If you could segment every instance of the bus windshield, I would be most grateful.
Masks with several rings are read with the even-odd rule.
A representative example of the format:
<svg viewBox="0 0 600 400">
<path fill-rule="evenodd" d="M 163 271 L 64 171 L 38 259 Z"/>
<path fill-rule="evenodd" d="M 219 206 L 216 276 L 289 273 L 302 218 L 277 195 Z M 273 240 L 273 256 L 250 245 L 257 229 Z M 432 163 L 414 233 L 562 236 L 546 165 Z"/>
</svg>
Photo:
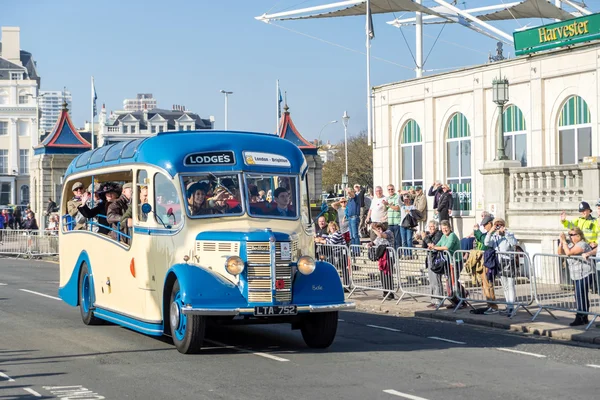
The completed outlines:
<svg viewBox="0 0 600 400">
<path fill-rule="evenodd" d="M 240 185 L 240 174 L 215 174 L 210 173 L 183 177 L 184 193 L 186 200 L 186 208 L 188 216 L 193 218 L 205 216 L 230 215 L 239 215 L 243 213 Z"/>
<path fill-rule="evenodd" d="M 282 218 L 297 218 L 298 199 L 297 180 L 295 176 L 280 176 L 265 174 L 246 174 L 247 206 L 249 215 L 255 217 Z"/>
</svg>

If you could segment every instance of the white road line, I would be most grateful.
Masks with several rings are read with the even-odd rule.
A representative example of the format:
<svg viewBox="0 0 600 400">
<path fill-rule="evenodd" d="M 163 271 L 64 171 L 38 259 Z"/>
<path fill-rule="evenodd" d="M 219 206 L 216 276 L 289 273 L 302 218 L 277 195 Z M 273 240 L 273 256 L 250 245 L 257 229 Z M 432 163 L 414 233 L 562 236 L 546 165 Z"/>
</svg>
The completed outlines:
<svg viewBox="0 0 600 400">
<path fill-rule="evenodd" d="M 4 378 L 8 380 L 8 382 L 14 382 L 16 381 L 9 376 L 1 372 L 0 373 L 0 377 Z"/>
<path fill-rule="evenodd" d="M 338 322 L 346 322 L 342 319 L 338 319 Z"/>
<path fill-rule="evenodd" d="M 430 339 L 442 341 L 450 343 L 459 344 L 468 344 L 465 342 L 456 341 L 444 338 L 438 337 L 428 337 L 428 339 Z"/>
<path fill-rule="evenodd" d="M 515 353 L 525 355 L 531 356 L 539 358 L 546 358 L 546 356 L 544 355 L 533 353 L 510 349 L 502 348 L 497 348 L 497 350 Z"/>
<path fill-rule="evenodd" d="M 408 394 L 396 391 L 396 390 L 389 389 L 387 390 L 383 390 L 384 394 L 385 393 L 412 400 L 427 400 L 425 398 Z"/>
<path fill-rule="evenodd" d="M 7 286 L 7 284 L 5 283 L 0 283 L 0 286 Z"/>
<path fill-rule="evenodd" d="M 48 295 L 41 293 L 29 290 L 23 289 L 18 289 L 21 291 L 37 295 L 60 301 L 61 299 L 57 297 Z"/>
<path fill-rule="evenodd" d="M 381 326 L 373 325 L 366 325 L 366 326 L 378 329 L 386 330 L 396 332 L 401 332 L 401 330 Z"/>
<path fill-rule="evenodd" d="M 23 388 L 23 390 L 31 394 L 36 397 L 42 397 L 42 395 L 34 390 L 30 388 Z"/>
<path fill-rule="evenodd" d="M 281 362 L 287 362 L 291 360 L 284 358 L 276 356 L 266 353 L 258 352 L 254 352 L 250 350 L 248 350 L 235 346 L 229 346 L 223 343 L 212 340 L 204 339 L 205 342 L 211 343 L 220 346 L 228 348 L 233 348 L 241 352 L 252 354 L 261 357 L 270 359 Z"/>
<path fill-rule="evenodd" d="M 600 370 L 600 365 L 587 364 L 586 366 L 593 368 L 599 368 Z"/>
</svg>

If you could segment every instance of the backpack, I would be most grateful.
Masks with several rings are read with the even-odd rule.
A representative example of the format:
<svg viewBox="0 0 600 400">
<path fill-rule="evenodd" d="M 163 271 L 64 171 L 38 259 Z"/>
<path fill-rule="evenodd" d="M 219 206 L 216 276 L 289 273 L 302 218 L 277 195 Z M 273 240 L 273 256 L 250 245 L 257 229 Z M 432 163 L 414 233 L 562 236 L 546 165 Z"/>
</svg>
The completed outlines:
<svg viewBox="0 0 600 400">
<path fill-rule="evenodd" d="M 373 246 L 369 248 L 368 253 L 369 260 L 374 261 L 374 262 L 379 260 L 379 259 L 383 257 L 387 250 L 387 246 L 385 245 L 380 245 L 378 246 Z"/>
<path fill-rule="evenodd" d="M 430 269 L 433 273 L 438 274 L 443 274 L 446 272 L 447 262 L 446 258 L 443 252 L 439 251 L 436 251 L 432 253 L 431 257 L 432 261 L 431 262 Z"/>
</svg>

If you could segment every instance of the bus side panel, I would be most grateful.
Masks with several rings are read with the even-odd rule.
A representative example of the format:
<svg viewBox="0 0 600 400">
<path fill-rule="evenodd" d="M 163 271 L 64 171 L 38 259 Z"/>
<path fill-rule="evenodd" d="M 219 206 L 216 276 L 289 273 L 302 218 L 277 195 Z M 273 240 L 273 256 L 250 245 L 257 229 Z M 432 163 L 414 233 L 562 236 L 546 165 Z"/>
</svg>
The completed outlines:
<svg viewBox="0 0 600 400">
<path fill-rule="evenodd" d="M 345 302 L 345 298 L 343 288 L 337 271 L 332 264 L 322 261 L 318 261 L 314 272 L 309 275 L 304 275 L 298 272 L 296 275 L 293 286 L 293 295 L 292 299 L 294 304 L 339 304 Z"/>
<path fill-rule="evenodd" d="M 88 271 L 91 276 L 90 278 L 90 282 L 93 288 L 93 278 L 92 267 L 87 253 L 84 249 L 81 253 L 72 268 L 72 272 L 68 280 L 64 285 L 59 287 L 58 292 L 59 297 L 68 304 L 72 306 L 77 306 L 79 303 L 78 291 L 79 277 L 81 266 L 84 261 L 88 264 Z"/>
<path fill-rule="evenodd" d="M 203 268 L 195 265 L 185 264 L 176 264 L 168 271 L 167 276 L 172 272 L 177 276 L 182 293 L 182 299 L 184 304 L 189 304 L 193 306 L 197 306 L 201 305 L 216 308 L 234 308 L 247 306 L 247 302 L 241 293 L 239 288 L 230 282 Z"/>
</svg>

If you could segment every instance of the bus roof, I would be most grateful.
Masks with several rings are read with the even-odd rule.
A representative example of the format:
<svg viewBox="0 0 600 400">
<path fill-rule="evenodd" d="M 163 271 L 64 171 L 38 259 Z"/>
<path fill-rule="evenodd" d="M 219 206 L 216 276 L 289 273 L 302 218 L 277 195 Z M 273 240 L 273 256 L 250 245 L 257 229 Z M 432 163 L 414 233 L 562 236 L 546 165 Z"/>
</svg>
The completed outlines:
<svg viewBox="0 0 600 400">
<path fill-rule="evenodd" d="M 229 131 L 202 130 L 196 131 L 163 132 L 151 137 L 124 141 L 100 147 L 83 153 L 73 160 L 66 171 L 66 176 L 95 169 L 122 164 L 140 163 L 154 165 L 163 169 L 173 176 L 178 173 L 229 171 L 247 171 L 298 174 L 306 168 L 304 156 L 298 147 L 292 143 L 275 135 L 262 133 Z"/>
</svg>

